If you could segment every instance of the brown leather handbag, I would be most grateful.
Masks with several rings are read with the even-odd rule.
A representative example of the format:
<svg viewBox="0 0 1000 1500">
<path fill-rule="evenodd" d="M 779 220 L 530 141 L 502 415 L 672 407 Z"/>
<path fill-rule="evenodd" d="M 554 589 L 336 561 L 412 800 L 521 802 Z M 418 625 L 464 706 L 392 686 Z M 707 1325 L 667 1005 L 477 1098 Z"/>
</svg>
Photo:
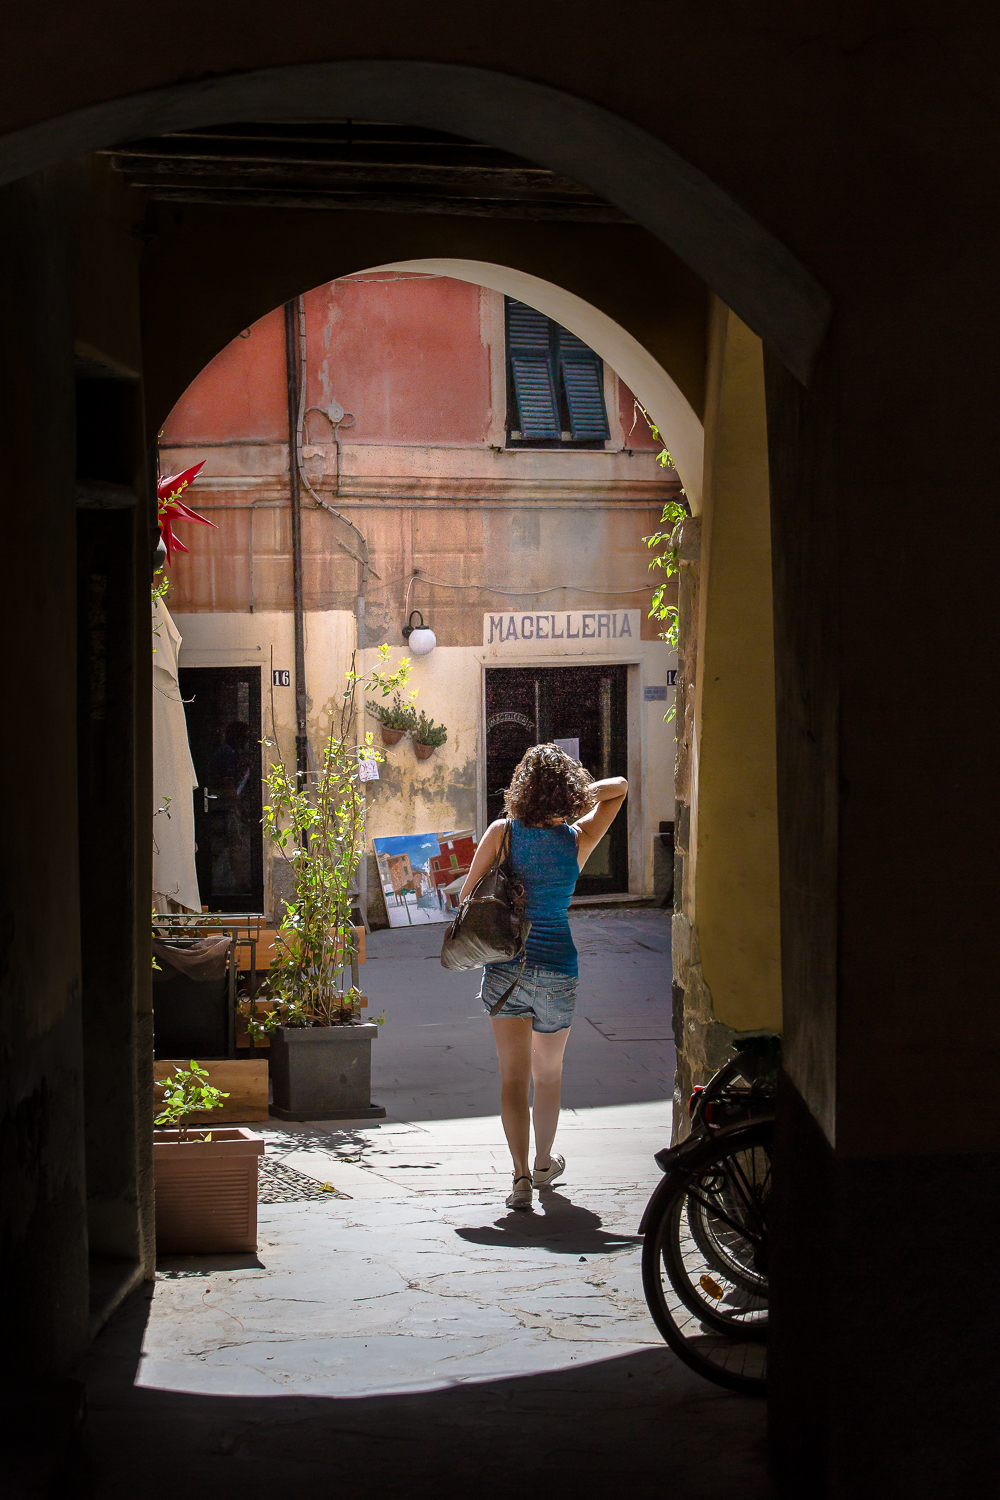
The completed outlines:
<svg viewBox="0 0 1000 1500">
<path fill-rule="evenodd" d="M 514 879 L 510 862 L 511 824 L 508 818 L 498 852 L 489 870 L 482 875 L 445 933 L 441 953 L 441 965 L 450 970 L 465 970 L 493 963 L 507 963 L 521 958 L 521 969 L 500 1000 L 490 1007 L 490 1015 L 496 1014 L 516 988 L 526 961 L 526 943 L 531 925 L 524 915 L 525 897 L 523 886 Z"/>
</svg>

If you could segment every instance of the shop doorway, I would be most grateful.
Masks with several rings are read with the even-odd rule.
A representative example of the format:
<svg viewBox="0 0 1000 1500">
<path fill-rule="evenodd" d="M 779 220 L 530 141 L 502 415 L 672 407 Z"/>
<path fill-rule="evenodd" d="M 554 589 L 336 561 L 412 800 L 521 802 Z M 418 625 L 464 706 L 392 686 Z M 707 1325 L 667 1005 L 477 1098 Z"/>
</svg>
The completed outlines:
<svg viewBox="0 0 1000 1500">
<path fill-rule="evenodd" d="M 504 794 L 516 766 L 527 749 L 534 744 L 557 740 L 596 778 L 627 775 L 627 667 L 622 665 L 538 668 L 486 668 L 486 800 L 487 822 L 502 816 Z M 627 818 L 620 815 L 595 849 L 576 885 L 576 895 L 599 895 L 628 892 L 628 845 Z"/>
<path fill-rule="evenodd" d="M 198 782 L 194 795 L 196 862 L 202 904 L 211 911 L 238 913 L 263 912 L 263 874 L 261 720 L 261 675 L 259 667 L 182 668 L 179 674 L 180 691 L 184 700 L 190 746 Z"/>
</svg>

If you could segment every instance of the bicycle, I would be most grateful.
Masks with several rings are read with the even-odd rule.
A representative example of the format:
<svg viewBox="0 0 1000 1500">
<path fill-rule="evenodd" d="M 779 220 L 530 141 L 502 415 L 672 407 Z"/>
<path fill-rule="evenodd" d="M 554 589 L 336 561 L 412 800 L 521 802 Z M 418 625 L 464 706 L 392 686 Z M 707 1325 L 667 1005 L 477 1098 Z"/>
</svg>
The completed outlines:
<svg viewBox="0 0 1000 1500">
<path fill-rule="evenodd" d="M 768 1299 L 767 1258 L 774 1112 L 780 1039 L 768 1036 L 735 1043 L 735 1056 L 689 1099 L 692 1133 L 679 1145 L 661 1150 L 654 1157 L 664 1174 L 645 1209 L 638 1231 L 643 1237 L 642 1276 L 647 1305 L 664 1340 L 692 1369 L 725 1388 L 760 1397 L 766 1392 Z"/>
</svg>

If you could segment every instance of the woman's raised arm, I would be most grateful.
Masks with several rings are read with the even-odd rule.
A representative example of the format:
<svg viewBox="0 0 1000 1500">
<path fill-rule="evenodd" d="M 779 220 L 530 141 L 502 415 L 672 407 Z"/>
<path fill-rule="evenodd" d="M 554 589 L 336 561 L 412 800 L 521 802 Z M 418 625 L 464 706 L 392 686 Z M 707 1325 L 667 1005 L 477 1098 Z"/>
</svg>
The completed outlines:
<svg viewBox="0 0 1000 1500">
<path fill-rule="evenodd" d="M 581 871 L 599 841 L 607 831 L 623 804 L 628 790 L 628 784 L 625 778 L 616 777 L 594 782 L 589 789 L 597 799 L 596 806 L 573 826 L 578 830 L 578 863 Z"/>
</svg>

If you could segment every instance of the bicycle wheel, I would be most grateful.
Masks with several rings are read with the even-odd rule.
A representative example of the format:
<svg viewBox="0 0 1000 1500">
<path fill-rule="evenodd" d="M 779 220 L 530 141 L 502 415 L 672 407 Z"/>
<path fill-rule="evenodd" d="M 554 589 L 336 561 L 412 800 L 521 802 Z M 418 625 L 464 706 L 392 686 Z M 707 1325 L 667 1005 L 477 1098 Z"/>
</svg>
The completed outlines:
<svg viewBox="0 0 1000 1500">
<path fill-rule="evenodd" d="M 685 1203 L 685 1213 L 690 1231 L 699 1249 L 715 1268 L 753 1296 L 767 1300 L 766 1223 L 757 1222 L 755 1234 L 748 1236 L 741 1221 L 747 1216 L 744 1198 L 754 1189 L 761 1147 L 755 1146 L 751 1157 L 746 1161 L 742 1152 L 726 1159 L 724 1171 L 710 1172 L 697 1191 L 689 1191 Z M 769 1193 L 770 1179 L 768 1158 L 765 1191 Z"/>
<path fill-rule="evenodd" d="M 646 1227 L 642 1264 L 644 1291 L 655 1323 L 670 1346 L 694 1370 L 718 1384 L 746 1394 L 763 1395 L 766 1388 L 767 1286 L 766 1270 L 767 1226 L 771 1179 L 771 1124 L 759 1124 L 737 1132 L 722 1142 L 707 1142 L 704 1155 L 676 1175 L 675 1185 Z"/>
</svg>

